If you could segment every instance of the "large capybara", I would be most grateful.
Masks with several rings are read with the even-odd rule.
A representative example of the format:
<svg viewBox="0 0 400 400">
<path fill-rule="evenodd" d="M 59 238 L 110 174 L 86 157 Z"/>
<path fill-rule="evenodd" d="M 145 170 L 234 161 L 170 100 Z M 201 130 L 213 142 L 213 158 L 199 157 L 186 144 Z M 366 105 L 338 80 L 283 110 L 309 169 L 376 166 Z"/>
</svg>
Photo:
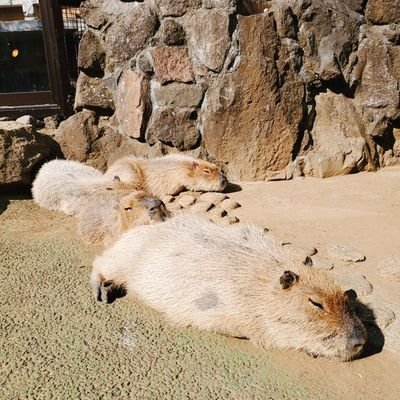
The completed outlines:
<svg viewBox="0 0 400 400">
<path fill-rule="evenodd" d="M 42 207 L 50 210 L 61 211 L 68 215 L 76 215 L 80 210 L 89 200 L 93 202 L 95 197 L 109 196 L 107 191 L 117 189 L 122 189 L 129 186 L 120 182 L 118 177 L 109 178 L 104 176 L 101 172 L 91 167 L 75 161 L 67 160 L 53 160 L 44 164 L 39 171 L 33 183 L 32 190 L 33 200 Z"/>
<path fill-rule="evenodd" d="M 224 190 L 228 182 L 226 177 L 216 165 L 209 162 L 181 154 L 171 154 L 165 156 L 152 159 L 147 159 L 131 157 L 126 157 L 116 161 L 106 172 L 105 176 L 110 178 L 117 176 L 125 183 L 135 185 L 135 189 L 145 191 L 157 197 L 161 197 L 168 194 L 175 195 L 184 190 L 197 191 L 220 191 Z"/>
<path fill-rule="evenodd" d="M 163 221 L 171 215 L 162 201 L 141 191 L 135 191 L 128 194 L 124 191 L 116 190 L 114 196 L 109 197 L 108 201 L 101 204 L 96 203 L 90 203 L 81 209 L 77 216 L 78 222 L 78 232 L 85 242 L 94 245 L 110 246 L 120 235 L 128 229 L 141 225 L 145 225 Z"/>
<path fill-rule="evenodd" d="M 239 337 L 246 337 L 262 347 L 274 347 L 284 349 L 302 349 L 311 354 L 346 360 L 356 357 L 361 351 L 366 341 L 366 329 L 353 310 L 354 291 L 343 292 L 335 282 L 324 272 L 295 260 L 264 230 L 255 226 L 221 227 L 197 216 L 183 213 L 161 224 L 138 227 L 123 234 L 115 244 L 95 259 L 91 279 L 95 297 L 99 300 L 113 302 L 115 293 L 124 291 L 164 314 L 167 320 L 180 326 L 191 326 Z"/>
</svg>

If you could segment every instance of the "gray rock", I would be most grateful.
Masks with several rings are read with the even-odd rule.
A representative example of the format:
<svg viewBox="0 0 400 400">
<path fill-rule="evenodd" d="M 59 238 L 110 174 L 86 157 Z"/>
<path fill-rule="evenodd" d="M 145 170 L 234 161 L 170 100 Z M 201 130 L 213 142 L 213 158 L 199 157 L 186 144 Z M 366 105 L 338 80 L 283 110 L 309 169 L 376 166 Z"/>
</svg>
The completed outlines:
<svg viewBox="0 0 400 400">
<path fill-rule="evenodd" d="M 222 193 L 212 192 L 206 192 L 202 194 L 201 195 L 199 200 L 202 201 L 213 203 L 213 204 L 218 205 L 223 201 L 226 199 L 228 199 L 228 196 Z"/>
<path fill-rule="evenodd" d="M 38 168 L 44 161 L 53 158 L 62 156 L 58 144 L 49 136 L 36 132 L 31 125 L 25 125 L 19 122 L 13 121 L 0 121 L 0 186 L 19 187 L 27 186 L 32 182 L 34 170 Z"/>
<path fill-rule="evenodd" d="M 224 200 L 220 204 L 222 208 L 228 211 L 231 210 L 233 210 L 242 206 L 236 201 L 229 198 L 228 198 Z"/>
<path fill-rule="evenodd" d="M 190 109 L 177 109 L 163 107 L 154 110 L 150 120 L 146 134 L 146 139 L 149 144 L 154 144 L 157 140 L 167 145 L 176 147 L 180 150 L 188 150 L 193 149 L 199 145 L 201 139 L 201 135 L 198 129 L 196 120 L 197 116 L 197 111 Z"/>
<path fill-rule="evenodd" d="M 330 261 L 317 256 L 312 256 L 311 258 L 313 263 L 313 267 L 326 270 L 330 270 L 334 268 L 334 263 Z"/>
<path fill-rule="evenodd" d="M 34 126 L 36 123 L 36 118 L 31 115 L 25 115 L 16 119 L 16 123 L 17 122 L 23 125 L 29 125 Z"/>
<path fill-rule="evenodd" d="M 229 28 L 229 15 L 225 12 L 217 9 L 213 10 L 203 10 L 198 11 L 191 16 L 187 23 L 186 29 L 188 33 L 188 44 L 191 52 L 199 63 L 207 67 L 209 70 L 217 72 L 221 71 L 230 45 Z"/>
<path fill-rule="evenodd" d="M 181 45 L 185 43 L 185 32 L 182 25 L 171 19 L 165 19 L 162 23 L 160 30 L 161 39 L 165 44 L 170 46 L 177 45 Z"/>
<path fill-rule="evenodd" d="M 211 209 L 216 206 L 213 203 L 205 201 L 197 201 L 193 206 L 191 209 L 192 212 L 199 213 L 205 213 L 211 210 Z"/>
<path fill-rule="evenodd" d="M 199 106 L 203 97 L 203 89 L 198 85 L 178 83 L 172 83 L 163 87 L 157 81 L 152 81 L 151 90 L 154 103 L 156 106 L 163 107 L 193 108 Z"/>
<path fill-rule="evenodd" d="M 151 113 L 151 105 L 149 89 L 149 82 L 147 78 L 135 71 L 125 70 L 120 77 L 116 91 L 115 101 L 116 109 L 115 117 L 118 122 L 121 133 L 132 138 L 140 138 L 144 137 L 145 131 L 149 117 Z"/>
<path fill-rule="evenodd" d="M 365 260 L 366 258 L 364 255 L 352 247 L 347 245 L 335 245 L 327 247 L 328 253 L 330 256 L 347 262 L 360 262 Z"/>
<path fill-rule="evenodd" d="M 186 194 L 182 196 L 181 195 L 178 201 L 180 206 L 182 206 L 182 208 L 187 208 L 191 206 L 196 202 L 196 198 L 193 196 L 189 194 Z"/>
<path fill-rule="evenodd" d="M 79 111 L 85 108 L 92 109 L 99 109 L 108 113 L 114 110 L 113 96 L 109 89 L 101 78 L 93 78 L 86 75 L 85 73 L 81 72 L 78 79 L 74 108 L 75 110 Z"/>
<path fill-rule="evenodd" d="M 315 247 L 306 245 L 299 244 L 295 244 L 288 242 L 283 242 L 282 244 L 283 248 L 296 258 L 303 260 L 308 256 L 312 256 L 316 254 L 317 253 L 317 249 Z"/>
<path fill-rule="evenodd" d="M 110 73 L 121 67 L 127 66 L 128 61 L 146 46 L 156 31 L 158 23 L 158 20 L 150 5 L 143 3 L 131 8 L 128 12 L 120 13 L 117 22 L 112 24 L 106 33 L 105 38 L 106 60 L 106 67 Z"/>
<path fill-rule="evenodd" d="M 381 277 L 391 281 L 395 281 L 400 282 L 400 258 L 396 257 L 389 257 L 381 262 L 378 266 L 377 269 Z"/>
<path fill-rule="evenodd" d="M 155 0 L 155 2 L 159 8 L 162 17 L 172 16 L 174 17 L 178 17 L 183 15 L 187 12 L 191 10 L 201 7 L 202 1 L 200 0 Z"/>
<path fill-rule="evenodd" d="M 105 67 L 105 56 L 104 43 L 101 38 L 99 33 L 88 28 L 84 33 L 79 43 L 78 60 L 78 67 L 82 70 L 90 75 L 100 76 L 103 72 Z"/>
<path fill-rule="evenodd" d="M 338 175 L 344 175 L 356 171 L 372 168 L 373 164 L 365 137 L 364 128 L 361 117 L 356 109 L 353 101 L 340 94 L 336 94 L 328 90 L 326 93 L 319 94 L 316 98 L 316 116 L 311 134 L 313 142 L 313 149 L 306 153 L 303 170 L 304 174 L 323 178 Z"/>
<path fill-rule="evenodd" d="M 230 215 L 228 214 L 220 220 L 219 221 L 215 221 L 217 222 L 224 225 L 232 225 L 240 222 L 239 218 L 233 215 Z"/>
<path fill-rule="evenodd" d="M 365 296 L 371 294 L 373 290 L 372 284 L 367 280 L 365 276 L 358 271 L 353 271 L 337 272 L 333 270 L 331 273 L 334 278 L 338 283 L 342 289 L 344 291 L 352 289 L 356 292 L 358 296 Z"/>
<path fill-rule="evenodd" d="M 214 222 L 219 222 L 219 220 L 227 215 L 227 211 L 218 206 L 212 208 L 208 213 L 209 218 Z"/>
</svg>

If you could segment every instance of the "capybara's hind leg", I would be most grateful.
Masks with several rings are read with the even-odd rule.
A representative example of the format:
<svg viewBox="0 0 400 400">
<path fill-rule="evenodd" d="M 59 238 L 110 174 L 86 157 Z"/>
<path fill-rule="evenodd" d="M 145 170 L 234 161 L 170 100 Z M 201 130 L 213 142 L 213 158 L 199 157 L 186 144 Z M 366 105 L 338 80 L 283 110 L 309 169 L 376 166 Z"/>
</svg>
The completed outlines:
<svg viewBox="0 0 400 400">
<path fill-rule="evenodd" d="M 112 303 L 118 298 L 124 297 L 127 294 L 126 289 L 124 285 L 118 284 L 113 281 L 109 280 L 106 280 L 101 283 L 98 294 L 99 296 L 97 299 L 106 303 Z"/>
</svg>

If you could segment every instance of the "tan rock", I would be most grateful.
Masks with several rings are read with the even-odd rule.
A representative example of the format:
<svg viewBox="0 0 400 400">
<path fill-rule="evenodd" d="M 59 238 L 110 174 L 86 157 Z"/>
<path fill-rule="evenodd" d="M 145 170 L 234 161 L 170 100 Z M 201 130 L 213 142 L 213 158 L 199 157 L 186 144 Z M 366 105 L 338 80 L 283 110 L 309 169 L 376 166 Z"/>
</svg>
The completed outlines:
<svg viewBox="0 0 400 400">
<path fill-rule="evenodd" d="M 115 116 L 119 124 L 120 131 L 125 135 L 130 137 L 137 138 L 144 136 L 146 126 L 151 110 L 151 103 L 149 89 L 149 82 L 147 78 L 131 70 L 125 70 L 121 76 L 116 93 L 116 111 Z"/>
<path fill-rule="evenodd" d="M 229 214 L 227 215 L 221 219 L 217 221 L 215 221 L 224 225 L 232 225 L 240 222 L 239 218 L 233 215 L 229 215 Z"/>
<path fill-rule="evenodd" d="M 95 30 L 88 29 L 84 33 L 79 43 L 78 60 L 78 67 L 85 72 L 98 75 L 101 74 L 105 67 L 105 55 L 104 46 L 99 34 Z"/>
<path fill-rule="evenodd" d="M 114 109 L 113 96 L 109 89 L 101 78 L 93 78 L 88 76 L 83 72 L 81 72 L 78 77 L 75 100 L 74 109 L 79 111 L 84 108 L 93 109 L 100 109 L 108 111 L 113 111 Z"/>
<path fill-rule="evenodd" d="M 211 192 L 206 192 L 200 195 L 200 201 L 210 202 L 216 205 L 218 205 L 223 201 L 226 199 L 228 199 L 228 196 L 227 195 L 223 193 Z"/>
<path fill-rule="evenodd" d="M 165 47 L 159 47 L 151 50 L 151 55 L 153 62 L 155 78 L 162 84 L 175 81 L 178 82 L 193 82 L 194 78 L 191 61 L 190 61 L 187 48 Z"/>
<path fill-rule="evenodd" d="M 368 0 L 366 6 L 365 13 L 366 19 L 374 24 L 381 24 L 400 23 L 400 0 Z"/>
<path fill-rule="evenodd" d="M 202 9 L 194 13 L 189 19 L 187 23 L 188 39 L 188 43 L 191 53 L 199 63 L 211 70 L 217 72 L 221 71 L 230 45 L 229 28 L 229 14 L 222 10 L 206 10 Z"/>
<path fill-rule="evenodd" d="M 191 206 L 196 202 L 196 198 L 194 196 L 187 194 L 186 194 L 182 196 L 181 195 L 178 201 L 179 205 L 183 208 L 187 208 Z"/>
<path fill-rule="evenodd" d="M 229 210 L 233 210 L 242 206 L 236 201 L 229 198 L 228 198 L 224 200 L 220 204 L 222 208 L 229 211 Z"/>
<path fill-rule="evenodd" d="M 200 0 L 156 0 L 156 3 L 160 10 L 162 17 L 171 16 L 178 17 L 184 15 L 188 11 L 201 7 L 202 1 Z"/>
<path fill-rule="evenodd" d="M 226 216 L 227 215 L 227 211 L 218 206 L 212 208 L 208 213 L 209 218 L 213 221 L 216 222 L 218 222 L 218 220 Z"/>
<path fill-rule="evenodd" d="M 34 169 L 38 167 L 47 159 L 53 158 L 61 156 L 57 143 L 47 135 L 36 132 L 31 125 L 25 125 L 21 123 L 13 121 L 0 121 L 0 187 L 7 186 L 15 188 L 20 187 L 27 186 L 32 182 L 33 178 Z"/>
<path fill-rule="evenodd" d="M 340 94 L 335 94 L 329 90 L 325 93 L 319 94 L 316 98 L 316 116 L 311 134 L 313 142 L 313 149 L 306 154 L 303 170 L 305 174 L 322 178 L 337 175 L 344 175 L 349 173 L 366 169 L 372 169 L 374 165 L 370 153 L 365 137 L 363 123 L 354 105 L 353 101 Z"/>
<path fill-rule="evenodd" d="M 203 97 L 203 89 L 198 85 L 191 85 L 180 83 L 173 83 L 163 86 L 161 86 L 158 82 L 152 81 L 151 90 L 155 105 L 161 107 L 184 107 L 189 108 L 198 107 Z"/>
<path fill-rule="evenodd" d="M 201 213 L 206 213 L 216 206 L 213 203 L 205 201 L 196 201 L 196 202 L 191 209 L 192 212 Z"/>
<path fill-rule="evenodd" d="M 125 9 L 117 9 L 118 20 L 113 23 L 107 30 L 105 37 L 106 57 L 106 70 L 112 72 L 122 67 L 127 66 L 128 60 L 135 56 L 141 50 L 145 47 L 156 31 L 158 24 L 158 19 L 150 5 L 143 3 L 141 4 L 135 4 L 135 7 L 130 6 Z M 106 2 L 111 4 L 118 3 L 124 4 L 120 2 Z M 104 12 L 109 8 L 104 4 Z"/>
<path fill-rule="evenodd" d="M 350 246 L 346 245 L 335 245 L 331 246 L 327 247 L 328 254 L 332 257 L 348 262 L 357 262 L 364 261 L 366 258 L 362 253 Z"/>
<path fill-rule="evenodd" d="M 303 116 L 304 85 L 299 75 L 300 61 L 300 50 L 294 41 L 285 41 L 279 44 L 273 16 L 266 13 L 239 18 L 237 31 L 240 49 L 240 59 L 236 67 L 228 74 L 216 79 L 207 92 L 201 114 L 204 142 L 209 153 L 217 159 L 227 163 L 227 173 L 232 179 L 245 180 L 264 180 L 270 171 L 283 169 L 291 160 L 291 154 L 299 132 L 298 128 Z M 279 54 L 279 60 L 275 59 Z"/>
<path fill-rule="evenodd" d="M 341 287 L 343 291 L 347 290 L 352 289 L 356 292 L 358 296 L 365 296 L 371 294 L 373 290 L 373 286 L 371 284 L 366 278 L 365 276 L 358 271 L 337 272 L 334 270 L 330 272 Z"/>
<path fill-rule="evenodd" d="M 377 268 L 380 275 L 382 277 L 388 280 L 400 282 L 400 258 L 398 257 L 389 257 L 380 262 Z"/>
</svg>

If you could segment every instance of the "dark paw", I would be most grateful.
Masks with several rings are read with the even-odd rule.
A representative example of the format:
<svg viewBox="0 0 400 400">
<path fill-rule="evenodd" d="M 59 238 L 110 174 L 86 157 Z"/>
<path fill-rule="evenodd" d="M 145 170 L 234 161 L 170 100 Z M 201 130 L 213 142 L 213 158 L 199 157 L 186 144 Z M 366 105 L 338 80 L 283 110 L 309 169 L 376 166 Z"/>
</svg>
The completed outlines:
<svg viewBox="0 0 400 400">
<path fill-rule="evenodd" d="M 101 283 L 98 289 L 97 300 L 100 301 L 104 302 L 109 304 L 112 303 L 118 298 L 124 297 L 127 294 L 126 289 L 123 285 L 119 284 L 117 284 L 114 282 L 110 280 L 106 280 Z"/>
</svg>

